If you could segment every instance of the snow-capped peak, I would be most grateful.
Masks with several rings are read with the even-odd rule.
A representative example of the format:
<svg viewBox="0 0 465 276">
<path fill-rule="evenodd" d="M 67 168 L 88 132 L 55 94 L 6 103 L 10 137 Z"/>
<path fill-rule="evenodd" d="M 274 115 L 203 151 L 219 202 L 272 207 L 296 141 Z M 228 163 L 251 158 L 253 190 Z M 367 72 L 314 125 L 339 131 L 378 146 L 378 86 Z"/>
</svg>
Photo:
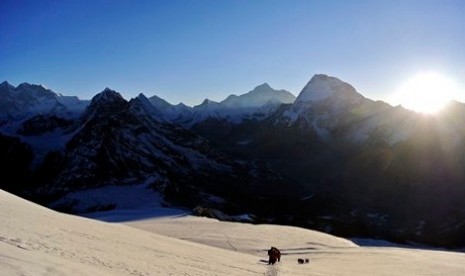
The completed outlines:
<svg viewBox="0 0 465 276">
<path fill-rule="evenodd" d="M 342 81 L 334 77 L 329 76 L 322 74 L 315 74 L 303 89 L 297 98 L 295 103 L 306 102 L 310 102 L 319 101 L 327 98 L 331 96 L 336 93 L 358 94 L 354 88 L 349 84 Z"/>
<path fill-rule="evenodd" d="M 110 101 L 110 102 L 118 100 L 119 101 L 124 99 L 121 95 L 121 94 L 109 88 L 105 88 L 103 91 L 93 97 L 91 101 L 91 105 L 99 101 Z"/>
<path fill-rule="evenodd" d="M 88 101 L 79 100 L 76 96 L 64 96 L 49 89 L 41 85 L 22 83 L 16 87 L 11 85 L 6 80 L 0 84 L 0 106 L 2 106 L 0 113 L 0 117 L 6 118 L 23 119 L 40 114 L 51 114 L 58 115 L 63 118 L 76 118 L 83 112 L 88 103 Z"/>
<path fill-rule="evenodd" d="M 147 108 L 150 108 L 150 110 L 153 110 L 154 108 L 153 104 L 150 101 L 143 93 L 140 93 L 138 96 L 130 100 L 130 104 L 131 102 L 135 102 L 142 105 Z"/>
<path fill-rule="evenodd" d="M 100 117 L 104 116 L 108 116 L 113 113 L 118 112 L 118 111 L 127 108 L 128 102 L 117 92 L 108 88 L 99 93 L 93 97 L 90 103 L 87 107 L 81 118 L 86 121 L 95 116 L 99 116 Z"/>
<path fill-rule="evenodd" d="M 233 95 L 228 96 L 225 100 L 221 102 L 222 105 L 231 108 L 256 108 L 261 107 L 269 103 L 291 103 L 295 101 L 295 96 L 291 93 L 285 90 L 276 90 L 271 87 L 268 83 L 264 83 L 254 88 L 253 90 L 239 96 Z"/>
<path fill-rule="evenodd" d="M 165 111 L 173 107 L 173 105 L 169 103 L 165 100 L 155 95 L 149 98 L 150 103 L 157 109 L 161 111 Z"/>
<path fill-rule="evenodd" d="M 158 120 L 171 121 L 175 122 L 177 121 L 181 121 L 185 120 L 190 117 L 192 108 L 182 103 L 176 104 L 178 105 L 173 105 L 165 100 L 155 95 L 149 98 L 148 100 L 152 106 L 151 110 L 147 108 L 146 109 L 154 119 Z"/>
<path fill-rule="evenodd" d="M 32 84 L 26 83 L 22 83 L 16 87 L 16 91 L 18 96 L 23 99 L 33 100 L 31 99 L 38 100 L 39 98 L 56 99 L 60 96 L 56 93 L 48 89 L 41 85 Z"/>
<path fill-rule="evenodd" d="M 140 93 L 138 96 L 130 101 L 130 108 L 135 112 L 139 114 L 144 113 L 154 115 L 154 114 L 161 115 L 160 111 L 158 110 L 144 94 Z"/>
</svg>

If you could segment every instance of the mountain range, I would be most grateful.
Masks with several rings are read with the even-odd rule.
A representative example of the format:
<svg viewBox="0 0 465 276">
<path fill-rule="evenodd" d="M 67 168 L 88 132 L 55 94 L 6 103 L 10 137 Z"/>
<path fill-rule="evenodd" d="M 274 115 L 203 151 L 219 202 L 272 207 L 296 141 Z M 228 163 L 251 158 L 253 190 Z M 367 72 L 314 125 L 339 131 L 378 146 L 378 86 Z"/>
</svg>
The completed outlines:
<svg viewBox="0 0 465 276">
<path fill-rule="evenodd" d="M 118 207 L 113 201 L 97 205 L 87 210 L 77 208 L 79 202 L 62 200 L 67 194 L 112 185 L 132 185 L 146 183 L 149 188 L 160 191 L 168 204 L 215 210 L 227 214 L 249 213 L 254 215 L 255 222 L 297 225 L 343 236 L 380 238 L 400 242 L 415 242 L 448 247 L 465 246 L 465 118 L 465 103 L 451 102 L 447 109 L 436 115 L 425 115 L 366 98 L 348 83 L 327 75 L 314 75 L 296 98 L 286 90 L 275 90 L 265 83 L 242 95 L 232 95 L 220 102 L 206 100 L 199 106 L 173 105 L 156 96 L 147 97 L 142 94 L 128 101 L 117 92 L 107 88 L 89 101 L 58 94 L 39 85 L 21 84 L 15 87 L 4 81 L 0 86 L 0 166 L 5 170 L 0 188 L 66 212 L 87 212 Z"/>
</svg>

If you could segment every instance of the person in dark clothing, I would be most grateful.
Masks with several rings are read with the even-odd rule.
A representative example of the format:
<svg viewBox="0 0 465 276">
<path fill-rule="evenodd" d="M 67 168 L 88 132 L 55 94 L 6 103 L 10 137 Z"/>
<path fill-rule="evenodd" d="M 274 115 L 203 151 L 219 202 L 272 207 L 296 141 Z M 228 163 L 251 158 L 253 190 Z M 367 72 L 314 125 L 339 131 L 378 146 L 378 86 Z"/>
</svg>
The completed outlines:
<svg viewBox="0 0 465 276">
<path fill-rule="evenodd" d="M 270 247 L 272 248 L 268 250 L 268 254 L 269 258 L 268 264 L 275 264 L 277 260 L 279 263 L 281 255 L 281 254 L 279 250 L 275 247 Z"/>
</svg>

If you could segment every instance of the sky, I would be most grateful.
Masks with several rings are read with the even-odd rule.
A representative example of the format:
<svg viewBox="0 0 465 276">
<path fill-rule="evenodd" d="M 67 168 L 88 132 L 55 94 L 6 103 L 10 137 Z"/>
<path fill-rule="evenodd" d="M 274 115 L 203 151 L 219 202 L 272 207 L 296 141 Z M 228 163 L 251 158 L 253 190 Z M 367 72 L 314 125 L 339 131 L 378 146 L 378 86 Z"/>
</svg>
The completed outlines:
<svg viewBox="0 0 465 276">
<path fill-rule="evenodd" d="M 297 95 L 314 74 L 322 73 L 336 77 L 351 84 L 364 96 L 377 100 L 386 100 L 404 82 L 419 72 L 434 71 L 450 78 L 462 88 L 465 96 L 465 0 L 381 0 L 361 1 L 329 0 L 323 1 L 301 0 L 133 0 L 0 0 L 0 82 L 5 80 L 14 85 L 24 82 L 41 84 L 63 95 L 76 95 L 83 99 L 89 99 L 106 87 L 116 90 L 128 99 L 143 93 L 147 96 L 157 95 L 174 104 L 181 102 L 191 105 L 199 104 L 206 98 L 218 101 L 230 94 L 243 94 L 266 82 L 276 89 L 285 89 Z"/>
</svg>

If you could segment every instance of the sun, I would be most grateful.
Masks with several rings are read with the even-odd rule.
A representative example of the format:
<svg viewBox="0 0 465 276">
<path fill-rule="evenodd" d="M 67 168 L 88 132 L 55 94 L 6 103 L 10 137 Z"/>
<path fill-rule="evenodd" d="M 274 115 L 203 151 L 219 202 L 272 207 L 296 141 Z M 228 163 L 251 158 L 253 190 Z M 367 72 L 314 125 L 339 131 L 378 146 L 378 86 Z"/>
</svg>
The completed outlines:
<svg viewBox="0 0 465 276">
<path fill-rule="evenodd" d="M 394 95 L 393 100 L 396 104 L 400 104 L 407 109 L 409 109 L 421 113 L 436 113 L 446 106 L 458 93 L 458 87 L 452 80 L 436 72 L 426 72 L 424 73 L 420 73 L 409 79 L 397 89 Z"/>
</svg>

